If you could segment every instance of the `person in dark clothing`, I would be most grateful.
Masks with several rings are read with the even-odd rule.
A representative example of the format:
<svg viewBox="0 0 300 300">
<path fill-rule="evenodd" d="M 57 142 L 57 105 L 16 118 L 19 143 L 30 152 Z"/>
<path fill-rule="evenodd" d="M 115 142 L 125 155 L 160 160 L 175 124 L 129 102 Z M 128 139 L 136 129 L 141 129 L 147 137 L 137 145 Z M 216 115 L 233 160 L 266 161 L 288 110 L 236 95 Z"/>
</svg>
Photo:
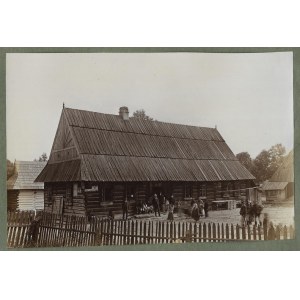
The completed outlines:
<svg viewBox="0 0 300 300">
<path fill-rule="evenodd" d="M 128 218 L 129 202 L 127 199 L 127 197 L 123 202 L 122 207 L 123 215 L 123 219 L 127 219 Z"/>
<path fill-rule="evenodd" d="M 174 213 L 175 203 L 175 199 L 173 195 L 172 194 L 169 201 L 169 205 L 168 214 L 167 220 L 173 221 L 174 219 Z"/>
<path fill-rule="evenodd" d="M 204 207 L 205 217 L 208 217 L 208 202 L 206 199 L 204 202 Z"/>
<path fill-rule="evenodd" d="M 241 219 L 241 225 L 242 227 L 246 225 L 246 218 L 247 212 L 247 208 L 244 202 L 242 202 L 240 211 Z"/>
<path fill-rule="evenodd" d="M 159 200 L 160 210 L 163 211 L 164 201 L 165 203 L 165 198 L 162 192 L 160 192 L 159 196 Z"/>
<path fill-rule="evenodd" d="M 159 199 L 156 194 L 154 194 L 153 201 L 153 209 L 154 207 L 155 216 L 157 216 L 157 212 L 160 217 L 160 206 Z"/>
<path fill-rule="evenodd" d="M 191 215 L 194 220 L 197 221 L 199 220 L 200 216 L 198 204 L 195 201 L 194 203 L 191 210 Z"/>
</svg>

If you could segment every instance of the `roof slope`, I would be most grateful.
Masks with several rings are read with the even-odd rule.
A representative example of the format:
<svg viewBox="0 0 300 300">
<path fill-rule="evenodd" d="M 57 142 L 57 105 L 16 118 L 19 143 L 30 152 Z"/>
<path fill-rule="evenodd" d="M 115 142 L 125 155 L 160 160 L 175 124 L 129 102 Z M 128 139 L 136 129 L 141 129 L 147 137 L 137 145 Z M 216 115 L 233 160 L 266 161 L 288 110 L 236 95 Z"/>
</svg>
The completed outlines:
<svg viewBox="0 0 300 300">
<path fill-rule="evenodd" d="M 7 188 L 8 190 L 19 189 L 33 189 L 35 190 L 40 189 L 44 189 L 44 184 L 35 182 L 35 180 L 40 173 L 42 171 L 46 164 L 46 162 L 24 161 L 16 161 L 15 164 L 15 172 L 7 181 Z"/>
<path fill-rule="evenodd" d="M 262 189 L 265 190 L 282 190 L 287 186 L 288 182 L 273 182 L 267 181 L 263 183 Z"/>
<path fill-rule="evenodd" d="M 77 180 L 90 181 L 210 181 L 248 179 L 255 178 L 241 165 L 223 139 L 217 129 L 175 124 L 131 118 L 125 121 L 119 116 L 65 108 L 62 113 L 70 131 L 78 156 L 76 160 L 60 162 L 51 161 L 37 179 L 41 181 L 73 181 Z"/>
<path fill-rule="evenodd" d="M 283 161 L 282 165 L 278 168 L 271 178 L 270 181 L 275 182 L 294 182 L 294 156 L 293 151 L 290 151 L 290 152 L 285 158 Z"/>
</svg>

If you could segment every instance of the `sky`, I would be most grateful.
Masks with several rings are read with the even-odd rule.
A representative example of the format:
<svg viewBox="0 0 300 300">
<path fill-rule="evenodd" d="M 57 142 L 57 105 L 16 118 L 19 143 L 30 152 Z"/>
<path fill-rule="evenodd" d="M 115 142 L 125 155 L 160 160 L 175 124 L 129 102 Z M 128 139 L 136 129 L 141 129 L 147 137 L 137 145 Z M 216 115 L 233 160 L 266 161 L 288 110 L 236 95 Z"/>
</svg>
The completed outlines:
<svg viewBox="0 0 300 300">
<path fill-rule="evenodd" d="M 7 158 L 12 161 L 16 160 L 32 160 L 39 157 L 45 151 L 49 156 L 61 113 L 63 104 L 67 107 L 104 113 L 117 114 L 120 106 L 127 106 L 131 115 L 136 109 L 144 109 L 149 116 L 160 121 L 207 127 L 216 127 L 235 155 L 246 150 L 254 159 L 263 149 L 267 149 L 278 143 L 282 143 L 289 152 L 293 147 L 293 59 L 292 52 L 276 53 L 223 54 L 217 53 L 135 53 L 57 53 L 7 54 L 6 63 L 6 102 Z"/>
</svg>

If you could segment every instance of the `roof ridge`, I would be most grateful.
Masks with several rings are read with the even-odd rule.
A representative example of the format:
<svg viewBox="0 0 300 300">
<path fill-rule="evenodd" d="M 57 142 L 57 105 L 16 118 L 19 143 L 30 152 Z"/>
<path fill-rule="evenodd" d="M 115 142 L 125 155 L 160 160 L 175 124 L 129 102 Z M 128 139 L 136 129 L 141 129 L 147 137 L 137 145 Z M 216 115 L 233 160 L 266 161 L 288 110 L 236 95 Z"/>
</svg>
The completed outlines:
<svg viewBox="0 0 300 300">
<path fill-rule="evenodd" d="M 131 117 L 128 118 L 130 119 L 137 120 L 141 122 L 151 122 L 175 125 L 190 127 L 199 128 L 209 129 L 217 131 L 219 133 L 217 129 L 216 128 L 203 126 L 197 125 L 193 125 L 177 123 L 161 121 L 157 120 L 147 120 L 139 118 Z M 79 109 L 75 108 L 63 108 L 66 110 L 74 110 L 82 112 L 93 113 L 104 115 L 114 116 L 115 117 L 119 117 L 118 115 L 109 113 L 95 112 L 95 111 Z M 91 128 L 89 127 L 82 127 L 85 128 Z M 71 126 L 73 126 L 72 124 Z"/>
</svg>

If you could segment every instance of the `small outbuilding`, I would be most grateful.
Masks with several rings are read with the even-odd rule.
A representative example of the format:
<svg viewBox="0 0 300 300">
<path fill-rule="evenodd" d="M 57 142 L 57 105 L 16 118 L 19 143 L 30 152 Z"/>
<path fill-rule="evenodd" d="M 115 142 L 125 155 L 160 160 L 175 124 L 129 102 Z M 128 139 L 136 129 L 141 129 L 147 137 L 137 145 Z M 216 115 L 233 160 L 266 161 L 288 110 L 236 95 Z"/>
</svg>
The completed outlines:
<svg viewBox="0 0 300 300">
<path fill-rule="evenodd" d="M 44 210 L 44 184 L 39 182 L 34 182 L 39 173 L 42 171 L 46 164 L 46 162 L 28 161 L 15 161 L 14 166 L 14 173 L 7 181 L 7 209 L 10 211 L 21 210 L 19 211 L 30 210 Z"/>
</svg>

